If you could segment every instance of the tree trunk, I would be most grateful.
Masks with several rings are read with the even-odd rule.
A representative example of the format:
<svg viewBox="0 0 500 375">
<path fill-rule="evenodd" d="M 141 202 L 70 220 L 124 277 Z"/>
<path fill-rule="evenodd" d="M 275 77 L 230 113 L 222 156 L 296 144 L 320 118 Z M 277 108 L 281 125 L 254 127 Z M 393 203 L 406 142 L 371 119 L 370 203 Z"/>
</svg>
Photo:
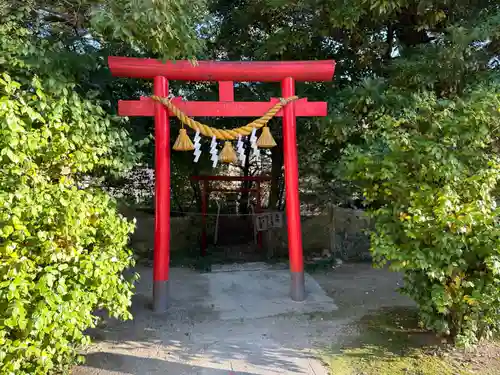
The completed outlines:
<svg viewBox="0 0 500 375">
<path fill-rule="evenodd" d="M 245 160 L 245 164 L 243 168 L 243 176 L 248 177 L 250 174 L 250 153 L 251 149 L 250 144 L 248 138 L 244 143 L 246 159 Z M 246 192 L 241 193 L 240 201 L 239 206 L 239 210 L 240 214 L 248 214 L 249 210 L 248 203 L 248 198 L 249 194 L 247 190 Z M 242 181 L 242 188 L 249 189 L 253 186 L 251 181 Z"/>
<path fill-rule="evenodd" d="M 194 181 L 190 179 L 190 183 L 193 190 L 193 197 L 195 201 L 196 208 L 198 212 L 201 212 L 202 208 L 202 194 L 199 181 Z M 199 175 L 200 171 L 199 165 L 196 163 L 194 163 L 193 172 L 193 176 Z"/>
<path fill-rule="evenodd" d="M 280 188 L 281 182 L 283 178 L 282 170 L 283 162 L 283 153 L 281 145 L 272 148 L 271 151 L 272 162 L 271 175 L 271 186 L 269 202 L 268 209 L 275 209 L 279 208 L 280 194 Z"/>
<path fill-rule="evenodd" d="M 278 210 L 284 210 L 285 208 L 285 184 L 283 179 L 279 185 L 279 189 L 278 202 L 277 206 Z"/>
<path fill-rule="evenodd" d="M 392 58 L 392 54 L 394 42 L 394 30 L 393 25 L 389 23 L 387 27 L 387 40 L 386 38 L 387 46 L 387 50 L 385 54 L 385 58 L 386 60 L 390 60 Z"/>
</svg>

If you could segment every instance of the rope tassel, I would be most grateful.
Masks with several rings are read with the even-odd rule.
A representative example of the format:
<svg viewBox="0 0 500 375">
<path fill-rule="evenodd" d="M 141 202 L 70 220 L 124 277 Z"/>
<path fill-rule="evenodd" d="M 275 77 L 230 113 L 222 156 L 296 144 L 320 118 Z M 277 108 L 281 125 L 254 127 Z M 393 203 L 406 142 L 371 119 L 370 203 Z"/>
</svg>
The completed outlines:
<svg viewBox="0 0 500 375">
<path fill-rule="evenodd" d="M 179 151 L 191 151 L 195 149 L 195 148 L 187 133 L 186 129 L 180 129 L 179 134 L 177 138 L 173 147 L 174 150 Z"/>
<path fill-rule="evenodd" d="M 272 135 L 268 126 L 264 126 L 262 129 L 262 133 L 257 142 L 258 147 L 263 148 L 272 148 L 276 146 L 277 145 Z"/>
<path fill-rule="evenodd" d="M 237 163 L 238 158 L 236 153 L 233 147 L 231 142 L 227 141 L 226 141 L 224 145 L 223 149 L 220 154 L 220 158 L 221 162 L 226 163 Z"/>
</svg>

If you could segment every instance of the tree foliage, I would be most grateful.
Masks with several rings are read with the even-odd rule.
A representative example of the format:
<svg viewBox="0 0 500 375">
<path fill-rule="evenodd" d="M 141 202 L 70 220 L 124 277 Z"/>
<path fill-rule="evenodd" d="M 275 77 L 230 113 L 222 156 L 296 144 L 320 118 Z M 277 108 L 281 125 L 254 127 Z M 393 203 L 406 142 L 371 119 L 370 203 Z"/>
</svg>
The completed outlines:
<svg viewBox="0 0 500 375">
<path fill-rule="evenodd" d="M 114 167 L 116 162 L 111 156 L 112 145 L 126 142 L 119 133 L 110 132 L 109 120 L 100 108 L 81 99 L 62 85 L 58 93 L 52 86 L 49 92 L 34 76 L 30 86 L 22 85 L 5 73 L 0 80 L 1 157 L 0 198 L 1 214 L 0 303 L 2 310 L 0 321 L 0 367 L 2 373 L 31 374 L 43 374 L 58 370 L 71 363 L 79 345 L 88 341 L 82 332 L 97 321 L 93 313 L 98 308 L 106 308 L 115 317 L 128 317 L 132 284 L 124 279 L 120 272 L 132 264 L 132 258 L 126 247 L 132 225 L 116 215 L 116 208 L 108 196 L 99 190 L 78 188 L 77 174 L 89 172 L 98 166 Z"/>
<path fill-rule="evenodd" d="M 63 0 L 40 1 L 36 0 L 22 1 L 1 1 L 0 12 L 9 14 L 12 10 L 23 11 L 23 19 L 18 19 L 31 27 L 42 27 L 45 32 L 44 37 L 52 36 L 57 38 L 61 43 L 72 44 L 75 49 L 73 52 L 85 52 L 83 48 L 86 40 L 95 46 L 99 44 L 101 49 L 111 44 L 118 44 L 128 49 L 127 53 L 139 55 L 153 54 L 161 58 L 193 58 L 203 47 L 203 30 L 201 26 L 206 15 L 204 0 L 199 0 L 188 2 L 184 0 L 139 1 L 117 0 L 108 1 L 92 0 L 87 1 Z"/>
<path fill-rule="evenodd" d="M 103 37 L 110 36 L 104 40 L 124 40 L 131 44 L 132 48 L 137 51 L 146 51 L 151 52 L 163 58 L 193 58 L 200 51 L 203 44 L 201 24 L 204 20 L 205 12 L 205 5 L 203 0 L 190 1 L 186 0 L 164 1 L 141 1 L 116 0 L 103 2 L 99 7 L 93 6 L 91 23 Z"/>
<path fill-rule="evenodd" d="M 69 370 L 81 345 L 90 342 L 84 331 L 96 324 L 95 309 L 105 309 L 116 318 L 130 318 L 129 309 L 133 282 L 124 278 L 123 271 L 134 263 L 132 255 L 127 248 L 129 234 L 135 226 L 117 214 L 116 202 L 94 184 L 103 173 L 119 175 L 137 161 L 137 154 L 128 134 L 96 101 L 87 99 L 74 83 L 74 72 L 55 63 L 54 56 L 64 56 L 67 47 L 44 34 L 40 37 L 41 27 L 25 27 L 27 8 L 2 13 L 0 29 L 0 61 L 3 71 L 0 77 L 0 208 L 0 374 L 46 374 Z"/>
<path fill-rule="evenodd" d="M 498 37 L 498 14 L 481 14 L 475 24 L 451 26 L 433 42 L 405 52 L 388 67 L 386 78 L 366 81 L 363 85 L 350 90 L 351 98 L 342 105 L 350 110 L 346 116 L 339 112 L 333 123 L 342 129 L 341 121 L 348 121 L 350 135 L 356 134 L 357 141 L 346 146 L 342 160 L 345 176 L 362 188 L 364 198 L 375 224 L 372 240 L 372 253 L 379 264 L 390 263 L 393 269 L 403 271 L 406 283 L 404 291 L 418 303 L 423 324 L 428 328 L 449 336 L 462 345 L 471 345 L 499 330 L 498 312 L 500 307 L 500 249 L 497 208 L 499 171 L 498 142 L 500 119 L 500 77 L 497 71 L 496 55 L 491 46 Z"/>
<path fill-rule="evenodd" d="M 418 303 L 425 326 L 457 339 L 460 344 L 475 344 L 479 338 L 487 337 L 498 328 L 498 311 L 500 307 L 500 233 L 498 229 L 498 209 L 496 205 L 500 167 L 498 153 L 498 129 L 500 125 L 500 80 L 496 84 L 471 88 L 463 97 L 454 101 L 439 99 L 433 94 L 413 95 L 402 110 L 381 115 L 372 125 L 376 128 L 365 135 L 366 145 L 348 147 L 345 158 L 349 177 L 361 184 L 367 203 L 381 202 L 381 207 L 370 211 L 376 225 L 372 238 L 372 252 L 377 262 L 383 264 L 390 262 L 392 269 L 404 271 L 406 284 L 405 292 Z"/>
</svg>

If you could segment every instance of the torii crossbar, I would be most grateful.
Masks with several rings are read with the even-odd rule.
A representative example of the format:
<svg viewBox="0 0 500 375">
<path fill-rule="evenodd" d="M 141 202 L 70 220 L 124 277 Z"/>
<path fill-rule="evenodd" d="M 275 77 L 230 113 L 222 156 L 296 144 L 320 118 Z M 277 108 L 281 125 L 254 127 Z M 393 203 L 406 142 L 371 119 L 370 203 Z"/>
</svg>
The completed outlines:
<svg viewBox="0 0 500 375">
<path fill-rule="evenodd" d="M 282 97 L 287 98 L 295 95 L 295 81 L 331 81 L 334 74 L 335 64 L 334 60 L 314 61 L 283 61 L 255 62 L 251 61 L 233 62 L 200 61 L 194 64 L 189 61 L 170 61 L 164 62 L 153 59 L 118 57 L 108 57 L 108 62 L 111 72 L 115 76 L 134 78 L 154 79 L 154 95 L 161 97 L 169 97 L 168 80 L 201 81 L 219 82 L 219 101 L 184 101 L 180 98 L 173 98 L 171 102 L 187 115 L 193 117 L 260 117 L 280 99 L 272 97 L 269 102 L 234 102 L 234 82 L 281 82 Z M 133 101 L 119 100 L 118 110 L 119 116 L 154 116 L 155 120 L 155 238 L 153 270 L 153 310 L 158 311 L 165 311 L 169 303 L 168 283 L 169 277 L 170 245 L 170 137 L 169 116 L 172 115 L 166 107 L 148 97 Z M 296 117 L 327 116 L 327 106 L 326 102 L 308 102 L 305 97 L 287 105 L 277 113 L 277 117 L 283 117 L 283 135 L 286 203 L 291 281 L 291 298 L 296 301 L 303 301 L 306 295 L 305 288 L 300 213 L 297 146 L 296 131 Z"/>
</svg>

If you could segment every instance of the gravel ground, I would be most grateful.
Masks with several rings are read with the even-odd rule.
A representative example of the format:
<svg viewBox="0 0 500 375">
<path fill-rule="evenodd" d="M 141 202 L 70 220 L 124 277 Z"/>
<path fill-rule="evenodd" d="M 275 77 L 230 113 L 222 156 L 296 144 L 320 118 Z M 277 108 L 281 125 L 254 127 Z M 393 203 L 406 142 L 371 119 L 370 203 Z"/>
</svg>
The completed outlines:
<svg viewBox="0 0 500 375">
<path fill-rule="evenodd" d="M 256 284 L 260 285 L 270 307 L 262 309 L 262 314 L 245 314 L 244 310 L 258 309 L 258 299 L 243 288 L 235 298 L 241 298 L 241 317 L 236 317 L 234 308 L 229 312 L 220 304 L 227 305 L 229 289 L 217 291 L 225 298 L 211 297 L 211 284 L 193 270 L 176 270 L 178 283 L 171 285 L 180 298 L 167 314 L 155 315 L 147 308 L 150 298 L 150 286 L 140 284 L 133 306 L 134 320 L 129 322 L 108 321 L 105 326 L 92 332 L 95 343 L 87 352 L 87 364 L 74 369 L 73 375 L 170 374 L 207 374 L 211 375 L 234 374 L 254 375 L 295 374 L 328 375 L 328 371 L 319 360 L 322 349 L 350 335 L 358 335 L 356 328 L 350 323 L 369 312 L 384 306 L 409 305 L 410 301 L 394 292 L 401 280 L 398 275 L 384 270 L 373 270 L 369 264 L 344 264 L 326 272 L 315 272 L 308 283 L 319 284 L 326 294 L 318 287 L 317 309 L 305 308 L 302 303 L 291 309 L 288 301 L 282 300 L 272 294 L 266 287 L 265 278 L 255 279 Z M 144 280 L 149 280 L 150 270 L 141 270 Z M 284 314 L 277 314 L 282 303 L 286 309 Z M 331 297 L 337 306 L 329 302 L 327 296 Z M 230 290 L 238 290 L 237 286 L 232 285 Z"/>
</svg>

